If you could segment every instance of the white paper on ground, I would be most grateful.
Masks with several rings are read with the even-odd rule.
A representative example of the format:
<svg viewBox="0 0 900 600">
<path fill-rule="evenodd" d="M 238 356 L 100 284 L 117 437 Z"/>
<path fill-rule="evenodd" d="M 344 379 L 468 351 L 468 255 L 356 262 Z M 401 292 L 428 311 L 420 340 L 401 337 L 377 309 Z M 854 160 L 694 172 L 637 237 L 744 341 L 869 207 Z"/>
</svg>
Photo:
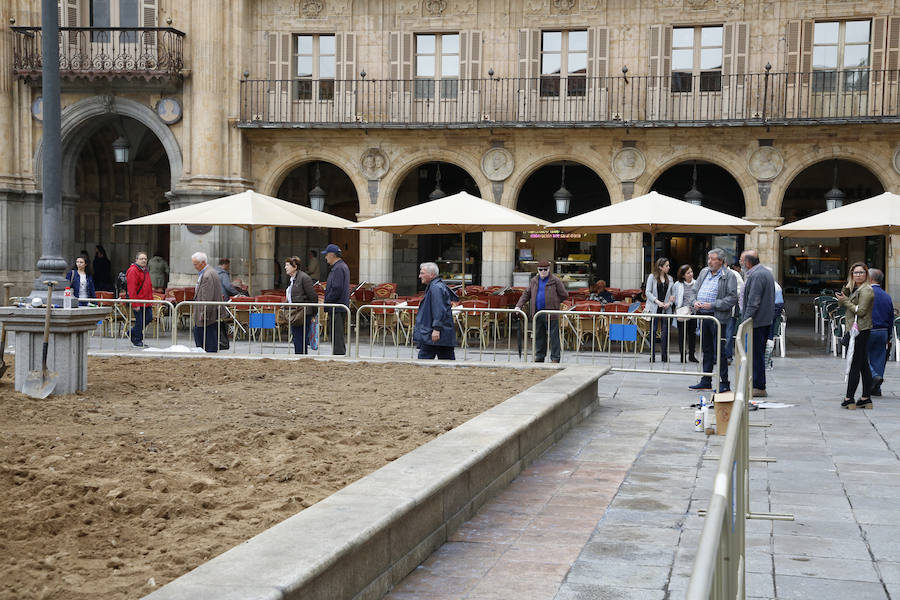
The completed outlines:
<svg viewBox="0 0 900 600">
<path fill-rule="evenodd" d="M 759 402 L 751 402 L 756 406 L 761 409 L 768 409 L 787 408 L 797 406 L 794 404 L 789 404 L 777 402 L 757 401 Z"/>
</svg>

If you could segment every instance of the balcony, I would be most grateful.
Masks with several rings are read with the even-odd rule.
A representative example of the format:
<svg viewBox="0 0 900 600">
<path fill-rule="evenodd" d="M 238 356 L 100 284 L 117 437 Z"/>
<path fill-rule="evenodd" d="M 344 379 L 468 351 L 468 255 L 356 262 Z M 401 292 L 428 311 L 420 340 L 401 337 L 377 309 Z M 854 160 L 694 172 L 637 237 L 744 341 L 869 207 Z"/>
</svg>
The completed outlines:
<svg viewBox="0 0 900 600">
<path fill-rule="evenodd" d="M 582 77 L 525 79 L 425 80 L 242 80 L 240 128 L 400 128 L 547 127 L 566 128 L 589 127 L 757 126 L 800 124 L 900 122 L 900 71 L 857 70 L 804 73 L 764 73 L 725 75 L 624 76 L 593 78 Z"/>
<path fill-rule="evenodd" d="M 63 80 L 85 80 L 140 79 L 148 81 L 155 80 L 181 80 L 184 63 L 183 45 L 185 33 L 172 28 L 125 28 L 61 27 L 60 32 L 60 75 Z M 13 69 L 16 76 L 27 81 L 40 81 L 42 63 L 41 46 L 42 33 L 40 27 L 12 27 L 14 34 Z"/>
</svg>

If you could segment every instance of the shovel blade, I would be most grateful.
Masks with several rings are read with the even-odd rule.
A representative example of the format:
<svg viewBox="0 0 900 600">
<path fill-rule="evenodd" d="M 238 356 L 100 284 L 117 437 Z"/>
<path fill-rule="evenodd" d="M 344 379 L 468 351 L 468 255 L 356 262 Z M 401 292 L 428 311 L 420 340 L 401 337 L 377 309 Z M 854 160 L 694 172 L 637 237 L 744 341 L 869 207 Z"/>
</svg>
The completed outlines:
<svg viewBox="0 0 900 600">
<path fill-rule="evenodd" d="M 27 376 L 22 388 L 22 393 L 37 399 L 46 399 L 53 391 L 59 377 L 59 373 L 47 371 L 30 371 Z"/>
</svg>

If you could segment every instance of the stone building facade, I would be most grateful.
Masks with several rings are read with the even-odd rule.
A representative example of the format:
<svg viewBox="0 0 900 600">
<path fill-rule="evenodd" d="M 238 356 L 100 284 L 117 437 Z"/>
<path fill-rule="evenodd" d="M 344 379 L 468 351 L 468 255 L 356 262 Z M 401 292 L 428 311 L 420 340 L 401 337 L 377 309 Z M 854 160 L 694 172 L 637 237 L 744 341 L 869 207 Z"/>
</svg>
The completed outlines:
<svg viewBox="0 0 900 600">
<path fill-rule="evenodd" d="M 900 16 L 893 2 L 730 0 L 601 1 L 597 0 L 355 0 L 119 0 L 104 14 L 89 0 L 64 0 L 62 14 L 64 248 L 70 257 L 101 242 L 111 250 L 114 271 L 125 267 L 135 250 L 146 249 L 171 261 L 173 285 L 192 283 L 189 254 L 202 249 L 214 257 L 230 255 L 239 272 L 246 259 L 247 234 L 235 228 L 117 228 L 111 223 L 251 188 L 305 204 L 317 177 L 328 195 L 324 210 L 361 220 L 427 199 L 432 188 L 470 191 L 509 207 L 561 218 L 655 190 L 683 197 L 694 181 L 711 206 L 760 224 L 733 248 L 757 247 L 787 287 L 803 292 L 841 280 L 850 261 L 861 259 L 885 267 L 894 293 L 900 265 L 883 239 L 784 241 L 773 231 L 780 223 L 825 210 L 824 192 L 836 184 L 849 202 L 900 187 Z M 30 290 L 40 252 L 41 184 L 40 78 L 29 59 L 29 37 L 40 24 L 39 2 L 12 0 L 0 4 L 0 20 L 15 23 L 0 34 L 0 131 L 7 142 L 0 147 L 0 278 Z M 302 232 L 274 229 L 256 231 L 255 288 L 274 286 L 280 259 L 337 241 L 345 246 L 355 280 L 414 282 L 416 262 L 428 254 L 452 253 L 449 243 L 374 232 Z M 648 266 L 639 233 L 584 239 L 591 279 L 602 277 L 616 287 L 638 287 Z M 508 284 L 533 250 L 522 233 L 484 233 L 474 247 L 480 284 Z M 700 249 L 720 239 L 657 237 L 658 250 L 699 263 Z M 570 215 L 550 209 L 565 164 L 575 196 Z M 111 144 L 124 137 L 132 153 L 128 163 L 115 163 Z M 578 245 L 555 244 L 556 259 L 579 254 Z M 117 62 L 114 55 L 131 52 L 138 60 Z M 131 35 L 103 27 L 135 27 Z"/>
</svg>

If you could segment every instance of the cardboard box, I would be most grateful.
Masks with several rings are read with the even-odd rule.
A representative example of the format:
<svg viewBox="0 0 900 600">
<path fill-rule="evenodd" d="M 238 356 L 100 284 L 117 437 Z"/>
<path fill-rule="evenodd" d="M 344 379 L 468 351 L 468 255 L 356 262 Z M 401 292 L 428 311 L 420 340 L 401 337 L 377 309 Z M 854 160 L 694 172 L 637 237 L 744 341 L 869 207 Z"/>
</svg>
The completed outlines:
<svg viewBox="0 0 900 600">
<path fill-rule="evenodd" d="M 716 434 L 720 436 L 726 435 L 729 421 L 734 402 L 735 396 L 734 392 L 726 392 L 724 393 L 718 393 L 713 395 L 716 423 Z"/>
</svg>

